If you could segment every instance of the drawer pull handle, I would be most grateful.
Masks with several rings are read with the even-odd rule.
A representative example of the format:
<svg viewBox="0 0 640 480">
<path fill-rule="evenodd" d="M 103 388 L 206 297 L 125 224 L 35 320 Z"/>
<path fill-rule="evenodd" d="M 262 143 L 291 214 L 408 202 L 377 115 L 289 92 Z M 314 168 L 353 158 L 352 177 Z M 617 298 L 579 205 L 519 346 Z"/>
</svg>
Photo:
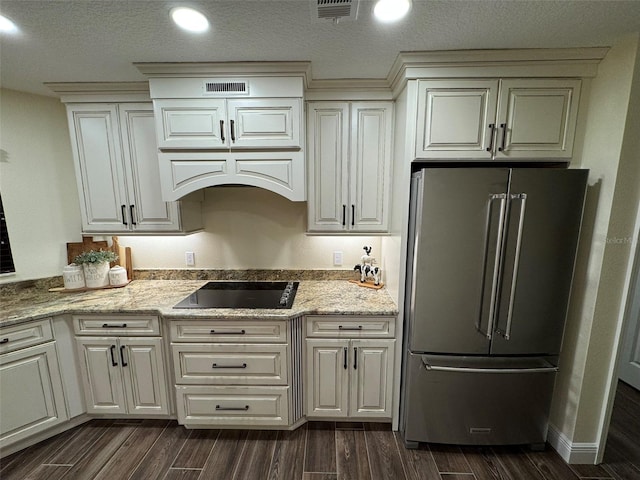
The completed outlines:
<svg viewBox="0 0 640 480">
<path fill-rule="evenodd" d="M 0 339 L 0 344 L 5 344 L 9 342 L 9 338 L 5 338 L 1 340 Z"/>
<path fill-rule="evenodd" d="M 243 330 L 235 331 L 217 331 L 212 329 L 211 331 L 210 329 L 210 334 L 215 335 L 242 335 L 246 334 L 246 332 L 243 328 Z"/>
<path fill-rule="evenodd" d="M 126 328 L 127 326 L 126 322 L 120 325 L 113 325 L 105 323 L 105 324 L 102 325 L 102 328 Z"/>
<path fill-rule="evenodd" d="M 216 411 L 248 411 L 249 409 L 249 405 L 245 405 L 244 407 L 221 407 L 220 405 L 216 405 Z"/>
<path fill-rule="evenodd" d="M 356 326 L 358 327 L 345 327 L 341 325 L 338 326 L 339 330 L 348 331 L 359 331 L 363 329 L 362 325 Z"/>
<path fill-rule="evenodd" d="M 213 363 L 212 366 L 212 368 L 216 369 L 227 368 L 233 369 L 234 368 L 243 368 L 241 369 L 247 368 L 247 364 L 245 363 L 244 363 L 240 365 L 218 365 L 217 363 Z"/>
</svg>

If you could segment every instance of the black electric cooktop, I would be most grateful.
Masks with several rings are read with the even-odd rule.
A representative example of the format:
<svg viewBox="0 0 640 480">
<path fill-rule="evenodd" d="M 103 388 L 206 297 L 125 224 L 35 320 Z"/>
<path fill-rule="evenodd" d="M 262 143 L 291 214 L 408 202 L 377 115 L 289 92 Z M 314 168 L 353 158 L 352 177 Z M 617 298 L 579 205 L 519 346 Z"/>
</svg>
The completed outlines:
<svg viewBox="0 0 640 480">
<path fill-rule="evenodd" d="M 290 309 L 295 297 L 299 282 L 236 282 L 220 281 L 218 282 L 210 282 L 194 292 L 173 307 L 174 309 L 183 308 L 193 309 L 214 308 L 269 309 Z"/>
</svg>

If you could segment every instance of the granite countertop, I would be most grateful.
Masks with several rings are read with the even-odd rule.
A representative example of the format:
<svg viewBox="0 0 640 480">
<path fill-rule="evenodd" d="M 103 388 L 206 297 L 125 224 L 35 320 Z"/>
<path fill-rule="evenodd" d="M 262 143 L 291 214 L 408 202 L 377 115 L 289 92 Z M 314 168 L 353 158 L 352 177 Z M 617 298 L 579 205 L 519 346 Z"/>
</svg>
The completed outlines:
<svg viewBox="0 0 640 480">
<path fill-rule="evenodd" d="M 338 314 L 397 315 L 397 306 L 385 289 L 376 290 L 362 287 L 344 280 L 305 280 L 300 282 L 293 306 L 289 309 L 172 309 L 174 305 L 207 282 L 206 280 L 135 280 L 125 287 L 74 293 L 49 292 L 46 288 L 25 289 L 0 296 L 0 326 L 6 326 L 46 317 L 64 314 L 109 314 L 113 313 L 144 314 L 159 314 L 168 319 L 193 318 L 247 318 L 286 319 L 309 314 Z"/>
</svg>

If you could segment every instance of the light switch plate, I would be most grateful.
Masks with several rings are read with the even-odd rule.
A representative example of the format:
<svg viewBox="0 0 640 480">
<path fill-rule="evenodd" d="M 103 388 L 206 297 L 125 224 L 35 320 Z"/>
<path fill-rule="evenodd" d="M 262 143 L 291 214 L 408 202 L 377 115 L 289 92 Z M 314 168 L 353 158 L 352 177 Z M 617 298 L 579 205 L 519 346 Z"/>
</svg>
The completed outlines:
<svg viewBox="0 0 640 480">
<path fill-rule="evenodd" d="M 185 252 L 185 262 L 186 266 L 194 266 L 195 264 L 195 256 L 194 252 Z"/>
<path fill-rule="evenodd" d="M 334 251 L 333 254 L 333 262 L 334 266 L 341 266 L 343 263 L 343 252 L 341 251 Z"/>
</svg>

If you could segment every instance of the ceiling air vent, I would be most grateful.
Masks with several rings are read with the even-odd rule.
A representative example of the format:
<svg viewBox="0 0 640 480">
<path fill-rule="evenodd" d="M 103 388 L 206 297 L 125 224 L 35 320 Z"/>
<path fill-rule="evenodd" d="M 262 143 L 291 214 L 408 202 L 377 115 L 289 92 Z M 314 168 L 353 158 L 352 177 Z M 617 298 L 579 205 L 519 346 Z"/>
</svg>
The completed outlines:
<svg viewBox="0 0 640 480">
<path fill-rule="evenodd" d="M 226 96 L 233 95 L 248 95 L 248 86 L 247 82 L 205 82 L 204 86 L 204 90 L 205 94 L 211 95 L 215 95 L 217 94 Z"/>
<path fill-rule="evenodd" d="M 317 19 L 320 20 L 328 19 L 332 20 L 336 23 L 347 20 L 352 21 L 356 20 L 359 0 L 314 0 L 314 4 L 316 5 Z"/>
</svg>

